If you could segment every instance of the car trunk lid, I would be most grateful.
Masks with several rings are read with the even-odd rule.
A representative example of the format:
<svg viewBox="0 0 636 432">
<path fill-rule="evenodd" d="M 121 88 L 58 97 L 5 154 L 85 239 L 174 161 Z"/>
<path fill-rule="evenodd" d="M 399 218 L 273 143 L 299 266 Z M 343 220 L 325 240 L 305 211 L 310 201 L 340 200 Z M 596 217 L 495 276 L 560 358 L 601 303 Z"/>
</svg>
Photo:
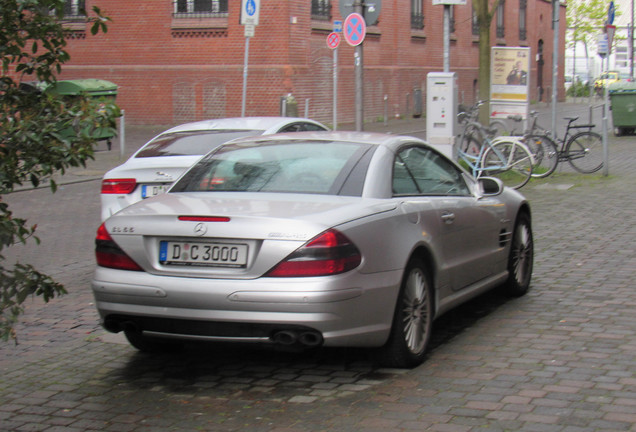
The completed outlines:
<svg viewBox="0 0 636 432">
<path fill-rule="evenodd" d="M 393 201 L 321 195 L 242 193 L 219 193 L 200 192 L 196 193 L 171 193 L 138 203 L 125 209 L 107 221 L 106 225 L 113 238 L 127 254 L 148 272 L 159 274 L 188 275 L 194 277 L 216 277 L 249 278 L 259 277 L 295 250 L 325 230 L 368 215 L 392 210 L 396 208 Z M 234 253 L 237 261 L 182 262 L 185 249 L 206 254 Z M 170 262 L 179 252 L 176 261 Z"/>
</svg>

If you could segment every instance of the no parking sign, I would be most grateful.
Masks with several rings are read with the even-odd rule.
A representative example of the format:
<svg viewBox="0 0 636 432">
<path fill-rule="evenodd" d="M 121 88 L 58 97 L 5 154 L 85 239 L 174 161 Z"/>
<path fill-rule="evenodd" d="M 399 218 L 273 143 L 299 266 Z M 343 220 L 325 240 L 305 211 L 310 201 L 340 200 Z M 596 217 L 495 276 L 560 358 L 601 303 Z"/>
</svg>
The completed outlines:
<svg viewBox="0 0 636 432">
<path fill-rule="evenodd" d="M 358 13 L 352 13 L 348 15 L 344 22 L 343 34 L 346 41 L 349 45 L 354 46 L 360 45 L 363 41 L 365 37 L 366 33 L 366 24 L 364 18 Z"/>
<path fill-rule="evenodd" d="M 340 42 L 340 36 L 337 32 L 333 32 L 328 35 L 327 40 L 327 44 L 329 48 L 334 49 L 338 47 Z"/>
</svg>

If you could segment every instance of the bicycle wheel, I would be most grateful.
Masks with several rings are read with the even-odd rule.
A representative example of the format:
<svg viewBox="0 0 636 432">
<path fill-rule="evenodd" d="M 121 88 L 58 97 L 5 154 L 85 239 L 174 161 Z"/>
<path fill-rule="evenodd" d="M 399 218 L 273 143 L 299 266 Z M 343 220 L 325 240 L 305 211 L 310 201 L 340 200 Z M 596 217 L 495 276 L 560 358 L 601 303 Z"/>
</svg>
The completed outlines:
<svg viewBox="0 0 636 432">
<path fill-rule="evenodd" d="M 556 143 L 552 139 L 545 135 L 529 135 L 524 138 L 525 144 L 532 153 L 534 157 L 534 162 L 532 174 L 532 177 L 539 178 L 544 178 L 555 172 L 558 162 L 558 151 Z"/>
<path fill-rule="evenodd" d="M 518 189 L 525 185 L 530 179 L 532 172 L 532 157 L 529 150 L 523 144 L 518 141 L 498 141 L 490 146 L 483 154 L 482 163 L 482 170 L 479 176 L 489 176 L 499 178 L 505 186 Z"/>
<path fill-rule="evenodd" d="M 603 149 L 602 138 L 598 133 L 585 131 L 578 133 L 569 139 L 565 152 L 567 158 L 572 167 L 576 170 L 582 173 L 593 173 L 599 170 L 603 165 Z"/>
</svg>

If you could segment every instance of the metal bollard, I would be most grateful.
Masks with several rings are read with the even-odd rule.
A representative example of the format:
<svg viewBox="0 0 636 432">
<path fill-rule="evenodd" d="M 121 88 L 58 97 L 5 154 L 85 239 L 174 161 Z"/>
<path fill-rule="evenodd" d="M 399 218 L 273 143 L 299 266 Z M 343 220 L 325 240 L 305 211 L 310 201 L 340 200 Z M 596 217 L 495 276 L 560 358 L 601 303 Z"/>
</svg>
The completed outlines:
<svg viewBox="0 0 636 432">
<path fill-rule="evenodd" d="M 385 127 L 388 123 L 388 95 L 385 94 L 383 99 L 384 101 L 384 125 Z"/>
<path fill-rule="evenodd" d="M 119 135 L 120 147 L 120 151 L 119 158 L 121 161 L 124 157 L 125 153 L 125 110 L 121 109 L 120 126 Z"/>
</svg>

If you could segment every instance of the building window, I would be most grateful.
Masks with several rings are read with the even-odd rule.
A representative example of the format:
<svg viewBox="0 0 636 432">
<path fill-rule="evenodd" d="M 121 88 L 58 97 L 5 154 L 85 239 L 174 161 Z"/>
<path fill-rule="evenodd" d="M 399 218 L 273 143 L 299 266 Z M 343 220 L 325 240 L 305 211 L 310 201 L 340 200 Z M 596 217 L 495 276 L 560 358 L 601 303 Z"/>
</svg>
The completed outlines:
<svg viewBox="0 0 636 432">
<path fill-rule="evenodd" d="M 85 0 L 65 0 L 64 9 L 64 17 L 68 19 L 77 18 L 81 18 L 85 17 Z"/>
<path fill-rule="evenodd" d="M 331 21 L 331 10 L 332 6 L 330 0 L 311 0 L 311 18 L 316 20 Z"/>
<path fill-rule="evenodd" d="M 519 0 L 519 40 L 526 40 L 527 38 L 526 24 L 527 10 L 527 0 Z"/>
<path fill-rule="evenodd" d="M 477 14 L 473 8 L 472 11 L 472 35 L 477 36 L 479 36 L 479 23 Z"/>
<path fill-rule="evenodd" d="M 454 5 L 450 5 L 449 10 L 449 32 L 454 34 L 455 30 L 455 23 L 456 25 L 455 18 L 455 9 Z"/>
<path fill-rule="evenodd" d="M 174 17 L 204 17 L 220 15 L 221 16 L 226 16 L 228 12 L 228 0 L 173 0 L 174 10 Z"/>
<path fill-rule="evenodd" d="M 504 8 L 505 2 L 504 0 L 500 0 L 497 8 L 496 21 L 496 38 L 505 38 L 504 23 L 505 18 L 504 13 L 505 12 Z"/>
<path fill-rule="evenodd" d="M 415 30 L 422 30 L 424 27 L 423 1 L 424 0 L 411 0 L 411 28 Z"/>
</svg>

